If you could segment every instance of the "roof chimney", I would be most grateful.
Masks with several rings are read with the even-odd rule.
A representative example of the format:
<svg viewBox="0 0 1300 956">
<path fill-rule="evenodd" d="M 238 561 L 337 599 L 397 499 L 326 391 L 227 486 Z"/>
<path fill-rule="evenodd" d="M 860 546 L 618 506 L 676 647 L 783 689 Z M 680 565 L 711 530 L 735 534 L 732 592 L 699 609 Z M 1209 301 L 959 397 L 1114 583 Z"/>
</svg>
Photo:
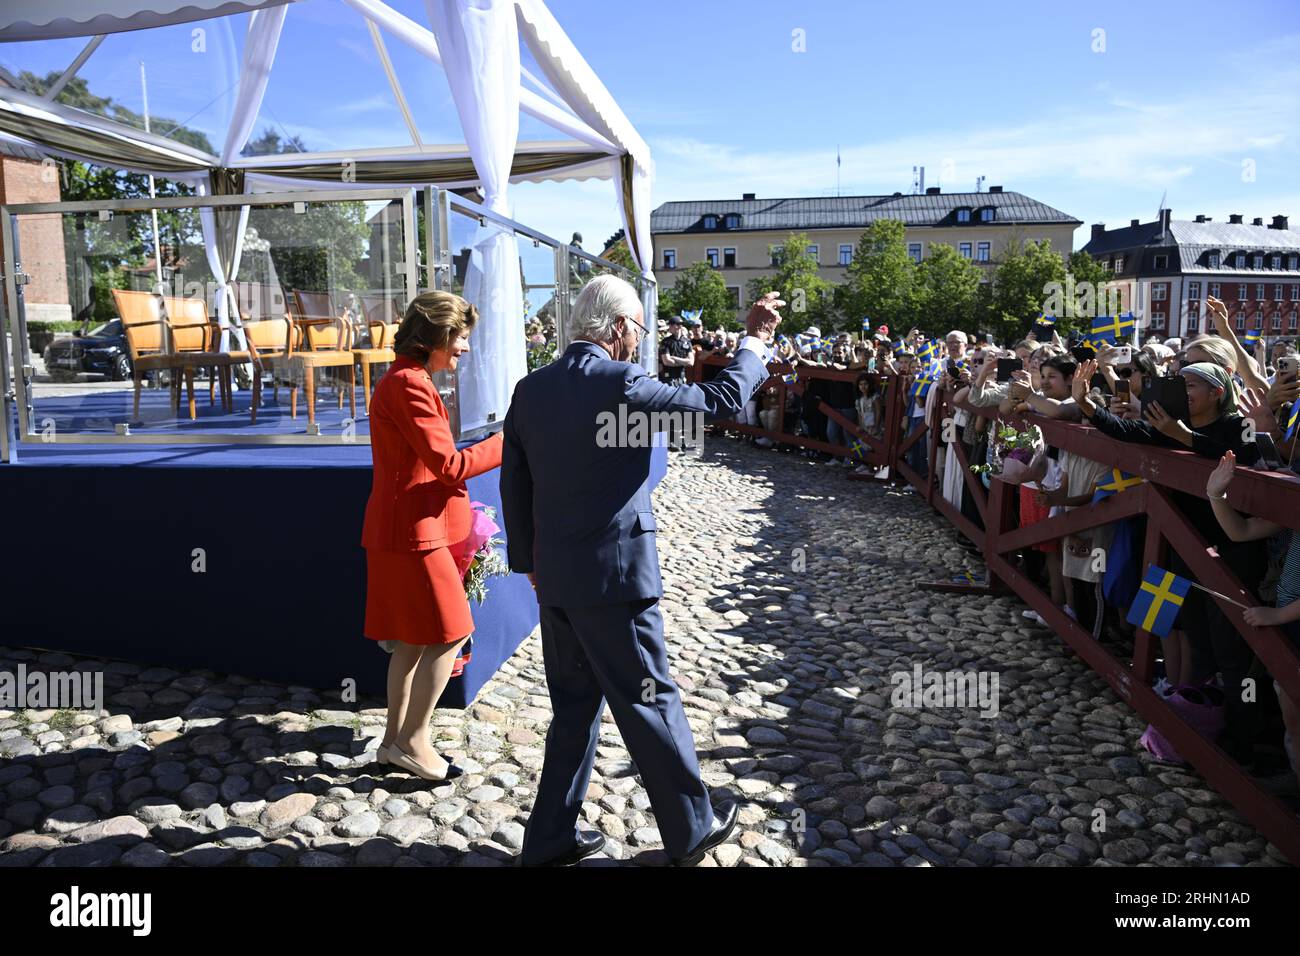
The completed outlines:
<svg viewBox="0 0 1300 956">
<path fill-rule="evenodd" d="M 933 186 L 931 187 L 927 187 L 925 191 L 925 195 L 940 195 L 940 187 Z"/>
<path fill-rule="evenodd" d="M 1134 228 L 1138 227 L 1140 223 L 1138 219 L 1135 218 L 1130 220 L 1130 228 Z"/>
<path fill-rule="evenodd" d="M 743 201 L 752 201 L 756 199 L 756 193 L 743 193 L 742 198 Z"/>
<path fill-rule="evenodd" d="M 1288 223 L 1288 217 L 1284 215 L 1275 215 L 1272 219 L 1271 228 L 1279 230 L 1286 230 L 1289 228 Z"/>
<path fill-rule="evenodd" d="M 1167 207 L 1162 210 L 1162 231 L 1168 231 L 1172 221 L 1172 210 Z"/>
<path fill-rule="evenodd" d="M 1203 214 L 1197 214 L 1195 217 L 1195 223 L 1204 223 L 1207 221 L 1207 217 Z"/>
<path fill-rule="evenodd" d="M 1106 228 L 1105 223 L 1094 223 L 1091 227 L 1091 234 L 1090 239 L 1094 240 L 1099 238 L 1104 235 Z"/>
<path fill-rule="evenodd" d="M 990 186 L 988 190 L 989 193 L 1003 193 L 1003 185 L 997 185 L 995 186 Z"/>
<path fill-rule="evenodd" d="M 1252 220 L 1252 225 L 1257 226 L 1263 226 L 1263 221 L 1262 217 L 1257 217 Z"/>
<path fill-rule="evenodd" d="M 1242 214 L 1229 214 L 1229 224 L 1243 224 L 1243 218 Z"/>
</svg>

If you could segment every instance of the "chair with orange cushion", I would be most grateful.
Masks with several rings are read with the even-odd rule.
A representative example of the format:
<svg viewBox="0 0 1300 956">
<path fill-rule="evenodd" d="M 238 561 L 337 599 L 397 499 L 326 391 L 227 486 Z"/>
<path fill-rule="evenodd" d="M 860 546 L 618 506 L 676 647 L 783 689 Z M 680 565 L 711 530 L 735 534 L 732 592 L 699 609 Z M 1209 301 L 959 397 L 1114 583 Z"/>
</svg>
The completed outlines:
<svg viewBox="0 0 1300 956">
<path fill-rule="evenodd" d="M 346 368 L 351 417 L 356 418 L 355 389 L 355 357 L 350 349 L 351 341 L 351 329 L 349 323 L 339 315 L 333 315 L 328 294 L 294 291 L 295 313 L 292 320 L 300 327 L 305 349 L 293 351 L 288 360 L 303 371 L 303 387 L 306 394 L 309 424 L 315 423 L 316 385 L 315 370 L 333 368 L 341 370 Z M 291 417 L 296 418 L 297 402 L 297 382 L 291 386 Z M 336 382 L 337 406 L 342 409 L 342 387 Z"/>
<path fill-rule="evenodd" d="M 132 362 L 134 391 L 133 419 L 138 419 L 143 374 L 149 371 L 166 370 L 171 372 L 171 411 L 174 416 L 179 410 L 181 381 L 183 376 L 187 386 L 190 418 L 197 418 L 193 389 L 193 372 L 195 368 L 218 366 L 224 361 L 221 355 L 193 349 L 181 350 L 177 348 L 174 331 L 165 313 L 163 297 L 147 291 L 112 289 L 115 307 L 122 322 Z M 207 343 L 200 330 L 188 330 L 179 333 L 189 346 L 198 342 Z"/>
<path fill-rule="evenodd" d="M 228 352 L 222 352 L 219 347 L 220 328 L 209 316 L 206 303 L 203 299 L 162 296 L 163 306 L 176 351 L 183 354 L 208 356 L 209 361 L 197 362 L 185 372 L 187 382 L 192 379 L 194 368 L 206 368 L 209 374 L 209 405 L 215 404 L 215 391 L 219 381 L 221 389 L 223 411 L 233 411 L 231 368 L 236 361 L 247 361 L 247 357 L 239 358 Z M 191 398 L 191 418 L 196 417 Z"/>
<path fill-rule="evenodd" d="M 396 357 L 393 345 L 398 327 L 396 305 L 393 299 L 363 296 L 359 299 L 365 311 L 365 322 L 370 334 L 370 343 L 368 347 L 353 347 L 352 350 L 362 368 L 362 380 L 365 410 L 368 416 L 372 389 L 372 366 L 392 363 Z"/>
</svg>

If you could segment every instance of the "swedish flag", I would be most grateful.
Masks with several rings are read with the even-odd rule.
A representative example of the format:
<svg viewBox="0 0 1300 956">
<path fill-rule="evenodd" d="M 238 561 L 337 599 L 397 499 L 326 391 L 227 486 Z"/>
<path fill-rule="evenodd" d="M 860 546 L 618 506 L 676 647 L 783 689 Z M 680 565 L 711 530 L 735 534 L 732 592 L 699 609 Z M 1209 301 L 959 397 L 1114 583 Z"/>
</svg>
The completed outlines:
<svg viewBox="0 0 1300 956">
<path fill-rule="evenodd" d="M 1286 421 L 1286 428 L 1284 436 L 1284 440 L 1291 441 L 1296 437 L 1298 426 L 1300 426 L 1300 401 L 1296 401 L 1290 406 Z"/>
<path fill-rule="evenodd" d="M 859 460 L 865 460 L 868 449 L 866 445 L 859 439 L 855 439 L 851 444 L 850 449 Z"/>
<path fill-rule="evenodd" d="M 918 357 L 921 360 L 931 359 L 936 353 L 937 342 L 932 340 L 919 350 Z"/>
<path fill-rule="evenodd" d="M 912 396 L 918 403 L 926 398 L 930 387 L 933 383 L 935 379 L 933 369 L 928 369 L 917 377 L 913 384 L 912 391 Z"/>
<path fill-rule="evenodd" d="M 785 384 L 796 384 L 798 381 L 798 376 L 796 372 L 791 372 L 782 376 L 781 379 Z"/>
<path fill-rule="evenodd" d="M 1100 480 L 1096 484 L 1092 503 L 1096 503 L 1104 498 L 1126 490 L 1131 487 L 1144 483 L 1144 478 L 1126 473 L 1117 468 L 1112 468 L 1109 478 Z"/>
<path fill-rule="evenodd" d="M 1118 337 L 1124 335 L 1135 327 L 1136 323 L 1132 313 L 1128 312 L 1116 317 L 1106 316 L 1094 317 L 1091 328 L 1091 335 L 1093 342 L 1103 341 L 1112 344 L 1116 342 Z"/>
<path fill-rule="evenodd" d="M 1248 330 L 1244 335 L 1243 343 L 1246 347 L 1251 348 L 1258 344 L 1261 338 L 1262 330 L 1257 328 Z"/>
<path fill-rule="evenodd" d="M 1162 638 L 1167 636 L 1191 586 L 1193 582 L 1150 564 L 1127 617 L 1128 622 Z"/>
<path fill-rule="evenodd" d="M 897 355 L 906 350 L 903 340 L 899 339 L 892 343 L 892 350 L 894 355 Z"/>
<path fill-rule="evenodd" d="M 861 321 L 861 327 L 863 331 L 870 331 L 872 327 L 871 322 L 873 321 L 868 317 L 863 317 Z"/>
<path fill-rule="evenodd" d="M 1056 321 L 1054 317 L 1047 316 L 1046 314 L 1040 314 L 1035 321 L 1034 325 L 1049 328 L 1053 327 Z"/>
</svg>

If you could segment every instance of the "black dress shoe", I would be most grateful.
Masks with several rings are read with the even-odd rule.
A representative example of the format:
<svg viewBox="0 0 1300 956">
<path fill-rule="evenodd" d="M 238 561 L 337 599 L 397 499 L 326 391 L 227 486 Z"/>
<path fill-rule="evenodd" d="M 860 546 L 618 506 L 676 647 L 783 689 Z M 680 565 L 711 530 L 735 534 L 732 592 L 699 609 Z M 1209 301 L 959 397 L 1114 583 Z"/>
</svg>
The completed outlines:
<svg viewBox="0 0 1300 956">
<path fill-rule="evenodd" d="M 560 866 L 571 866 L 592 855 L 602 850 L 605 845 L 605 839 L 602 834 L 593 832 L 586 833 L 578 832 L 575 839 L 575 845 L 569 850 L 549 860 L 537 863 L 525 863 L 521 861 L 520 865 L 527 867 Z"/>
<path fill-rule="evenodd" d="M 707 851 L 723 843 L 731 836 L 738 819 L 738 803 L 734 800 L 726 800 L 714 808 L 714 819 L 711 831 L 700 843 L 697 847 L 684 856 L 673 860 L 673 866 L 689 867 L 699 863 Z"/>
</svg>

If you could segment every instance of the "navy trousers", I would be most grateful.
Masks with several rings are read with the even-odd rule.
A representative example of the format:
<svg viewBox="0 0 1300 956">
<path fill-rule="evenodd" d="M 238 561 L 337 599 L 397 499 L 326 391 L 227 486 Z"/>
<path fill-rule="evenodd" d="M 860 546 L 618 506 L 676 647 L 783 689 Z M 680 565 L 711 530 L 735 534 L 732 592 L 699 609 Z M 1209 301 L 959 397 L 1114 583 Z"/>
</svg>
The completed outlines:
<svg viewBox="0 0 1300 956">
<path fill-rule="evenodd" d="M 564 853 L 574 846 L 577 821 L 588 786 L 600 732 L 601 714 L 607 701 L 648 794 L 665 850 L 672 857 L 683 856 L 701 842 L 713 826 L 713 813 L 707 789 L 701 780 L 693 737 L 669 670 L 657 597 L 621 604 L 573 608 L 541 606 L 540 625 L 546 675 L 553 716 L 547 735 L 541 780 L 528 823 L 521 856 L 524 863 L 540 863 Z"/>
</svg>

